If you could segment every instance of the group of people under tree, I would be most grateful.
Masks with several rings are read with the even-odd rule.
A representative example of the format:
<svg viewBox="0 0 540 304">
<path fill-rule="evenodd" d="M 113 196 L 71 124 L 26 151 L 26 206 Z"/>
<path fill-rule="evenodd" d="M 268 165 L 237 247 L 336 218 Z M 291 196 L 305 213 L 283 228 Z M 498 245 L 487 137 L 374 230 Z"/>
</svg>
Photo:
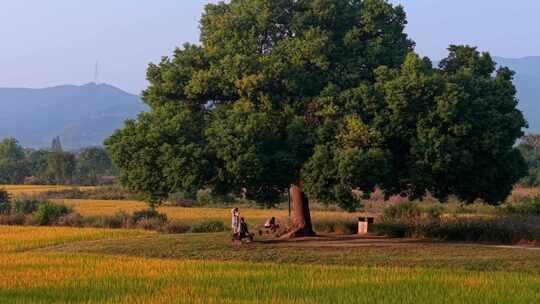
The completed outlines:
<svg viewBox="0 0 540 304">
<path fill-rule="evenodd" d="M 245 240 L 253 241 L 254 234 L 249 231 L 248 225 L 244 217 L 241 218 L 239 208 L 233 208 L 231 211 L 231 225 L 233 237 L 233 241 L 238 242 Z M 266 233 L 274 233 L 278 231 L 279 225 L 277 222 L 275 216 L 267 219 L 264 225 L 264 229 L 266 230 Z M 260 236 L 263 234 L 262 230 L 258 232 Z"/>
</svg>

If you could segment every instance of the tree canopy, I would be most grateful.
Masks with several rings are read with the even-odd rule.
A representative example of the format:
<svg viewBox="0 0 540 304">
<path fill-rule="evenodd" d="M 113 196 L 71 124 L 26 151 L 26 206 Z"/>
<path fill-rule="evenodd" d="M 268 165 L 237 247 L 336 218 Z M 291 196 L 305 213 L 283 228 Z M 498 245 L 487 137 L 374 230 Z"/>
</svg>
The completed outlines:
<svg viewBox="0 0 540 304">
<path fill-rule="evenodd" d="M 403 32 L 407 22 L 403 8 L 381 0 L 233 0 L 208 5 L 202 18 L 200 45 L 186 44 L 157 64 L 150 64 L 147 74 L 149 86 L 142 94 L 151 110 L 130 121 L 107 140 L 106 145 L 120 172 L 122 182 L 132 189 L 146 193 L 150 202 L 156 203 L 174 192 L 192 193 L 205 187 L 221 193 L 235 193 L 270 205 L 279 201 L 291 184 L 300 185 L 309 197 L 323 202 L 336 203 L 350 211 L 360 206 L 352 190 L 361 190 L 366 197 L 378 186 L 388 195 L 405 195 L 418 199 L 428 192 L 443 200 L 451 193 L 470 203 L 479 198 L 491 203 L 500 203 L 509 193 L 512 186 L 525 173 L 525 162 L 513 145 L 527 124 L 517 106 L 516 91 L 512 83 L 513 72 L 506 68 L 498 68 L 489 55 L 469 46 L 449 46 L 449 56 L 437 67 L 414 53 L 414 42 Z"/>
<path fill-rule="evenodd" d="M 104 149 L 100 147 L 89 147 L 83 149 L 77 157 L 76 166 L 76 174 L 78 177 L 78 182 L 85 184 L 98 184 L 99 180 L 99 177 L 107 175 L 114 175 L 114 170 L 112 162 L 110 158 Z"/>
<path fill-rule="evenodd" d="M 28 174 L 28 170 L 25 164 L 25 157 L 24 150 L 19 144 L 17 140 L 12 138 L 6 138 L 0 142 L 0 184 L 12 184 L 21 183 Z"/>
</svg>

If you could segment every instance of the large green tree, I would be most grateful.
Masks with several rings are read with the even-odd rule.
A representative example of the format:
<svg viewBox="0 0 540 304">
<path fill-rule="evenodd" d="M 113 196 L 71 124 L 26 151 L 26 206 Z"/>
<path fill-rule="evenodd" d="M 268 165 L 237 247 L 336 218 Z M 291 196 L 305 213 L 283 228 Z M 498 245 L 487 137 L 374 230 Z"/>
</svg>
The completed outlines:
<svg viewBox="0 0 540 304">
<path fill-rule="evenodd" d="M 512 84 L 512 72 L 503 68 L 495 72 L 495 64 L 487 54 L 480 54 L 472 47 L 452 46 L 448 57 L 436 69 L 428 60 L 413 54 L 414 44 L 404 32 L 406 18 L 402 7 L 380 0 L 233 0 L 207 6 L 201 21 L 201 45 L 186 44 L 156 65 L 150 64 L 147 75 L 150 85 L 142 95 L 152 110 L 129 122 L 105 143 L 121 173 L 121 180 L 132 189 L 146 193 L 151 203 L 157 203 L 173 192 L 192 192 L 209 187 L 215 192 L 235 193 L 256 201 L 272 204 L 280 200 L 289 188 L 293 204 L 293 221 L 290 236 L 310 235 L 314 233 L 311 224 L 308 197 L 324 202 L 336 202 L 349 211 L 360 205 L 352 190 L 361 190 L 366 197 L 379 185 L 388 196 L 397 194 L 420 198 L 429 191 L 442 200 L 452 193 L 469 202 L 478 198 L 495 203 L 504 199 L 513 184 L 523 173 L 524 161 L 512 146 L 526 124 L 516 105 L 515 90 Z"/>
</svg>

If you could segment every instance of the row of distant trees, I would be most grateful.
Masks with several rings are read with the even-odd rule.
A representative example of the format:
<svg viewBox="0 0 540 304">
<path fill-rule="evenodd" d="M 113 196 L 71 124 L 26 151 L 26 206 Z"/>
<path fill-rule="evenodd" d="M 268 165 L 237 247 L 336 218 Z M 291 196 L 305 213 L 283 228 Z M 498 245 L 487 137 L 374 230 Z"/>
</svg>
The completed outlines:
<svg viewBox="0 0 540 304">
<path fill-rule="evenodd" d="M 115 176 L 117 172 L 109 156 L 104 148 L 98 147 L 87 147 L 76 153 L 63 151 L 60 140 L 55 138 L 50 149 L 42 149 L 36 150 L 23 148 L 16 139 L 7 138 L 0 142 L 0 184 L 21 184 L 27 182 L 35 184 L 85 184 L 92 185 L 99 184 L 102 177 L 107 176 Z M 525 186 L 540 186 L 540 134 L 528 134 L 521 139 L 518 147 L 528 166 L 528 175 L 519 183 Z"/>
<path fill-rule="evenodd" d="M 526 177 L 520 183 L 525 186 L 540 186 L 540 134 L 530 134 L 523 137 L 519 144 L 518 148 L 526 161 L 528 168 L 528 173 Z"/>
<path fill-rule="evenodd" d="M 51 149 L 42 149 L 36 150 L 23 148 L 16 139 L 10 138 L 6 138 L 0 142 L 0 184 L 21 184 L 25 183 L 38 184 L 70 184 L 93 185 L 98 184 L 103 176 L 108 176 L 115 175 L 115 169 L 110 158 L 104 149 L 99 147 L 90 147 L 83 149 L 78 153 L 63 151 L 59 138 L 54 139 Z"/>
</svg>

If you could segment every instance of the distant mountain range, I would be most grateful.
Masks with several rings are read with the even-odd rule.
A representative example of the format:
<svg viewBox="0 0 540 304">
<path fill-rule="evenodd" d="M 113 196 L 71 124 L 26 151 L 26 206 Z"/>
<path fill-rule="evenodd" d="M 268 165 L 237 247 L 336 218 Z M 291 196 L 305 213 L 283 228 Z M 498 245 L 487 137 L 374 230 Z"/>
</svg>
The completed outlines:
<svg viewBox="0 0 540 304">
<path fill-rule="evenodd" d="M 109 85 L 91 83 L 80 86 L 67 85 L 41 89 L 0 88 L 0 138 L 11 137 L 18 139 L 23 146 L 35 148 L 49 147 L 54 137 L 59 136 L 65 149 L 72 150 L 87 146 L 97 146 L 102 145 L 104 139 L 111 135 L 114 130 L 121 127 L 126 119 L 136 117 L 138 113 L 147 110 L 147 107 L 138 96 L 131 94 Z"/>
<path fill-rule="evenodd" d="M 97 146 L 102 145 L 104 139 L 111 135 L 114 130 L 123 126 L 124 121 L 129 118 L 135 118 L 139 113 L 148 109 L 139 96 L 128 93 L 110 85 L 90 83 L 82 86 L 69 85 L 40 89 L 0 88 L 0 138 L 11 137 L 18 139 L 23 146 L 35 148 L 49 147 L 54 137 L 59 136 L 65 149 L 73 150 L 88 146 Z M 519 107 L 524 113 L 530 125 L 528 132 L 540 133 L 540 56 L 515 59 L 497 57 L 493 58 L 502 66 L 507 66 L 516 71 L 515 84 L 518 90 L 518 96 L 520 100 Z"/>
<path fill-rule="evenodd" d="M 515 59 L 496 57 L 494 59 L 499 65 L 508 67 L 516 72 L 515 80 L 514 82 L 518 91 L 519 105 L 529 123 L 529 128 L 528 132 L 540 133 L 540 56 L 535 57 L 527 57 Z"/>
</svg>

